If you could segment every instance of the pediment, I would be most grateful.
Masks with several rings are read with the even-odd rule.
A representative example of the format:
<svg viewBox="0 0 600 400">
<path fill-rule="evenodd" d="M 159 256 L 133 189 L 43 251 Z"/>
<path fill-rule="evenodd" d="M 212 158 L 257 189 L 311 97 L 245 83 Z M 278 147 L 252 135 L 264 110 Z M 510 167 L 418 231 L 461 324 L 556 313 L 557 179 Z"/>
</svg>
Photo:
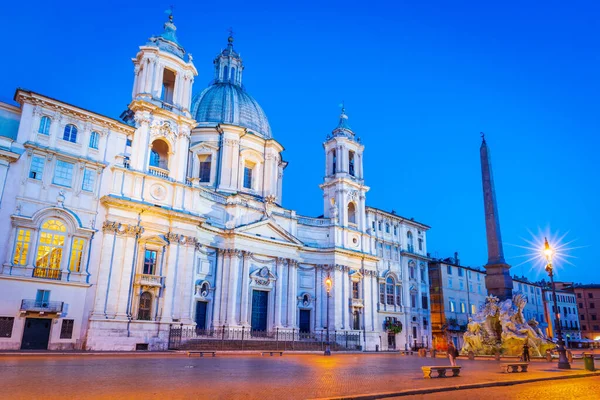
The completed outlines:
<svg viewBox="0 0 600 400">
<path fill-rule="evenodd" d="M 274 221 L 269 219 L 236 228 L 234 231 L 237 232 L 249 235 L 267 239 L 281 241 L 292 244 L 303 245 L 301 241 L 288 232 Z"/>
</svg>

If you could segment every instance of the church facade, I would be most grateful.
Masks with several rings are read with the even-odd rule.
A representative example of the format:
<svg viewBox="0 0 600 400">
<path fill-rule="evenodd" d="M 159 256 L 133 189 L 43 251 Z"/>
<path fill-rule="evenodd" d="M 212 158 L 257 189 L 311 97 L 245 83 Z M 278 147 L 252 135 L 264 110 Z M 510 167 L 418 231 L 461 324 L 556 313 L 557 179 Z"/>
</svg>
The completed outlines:
<svg viewBox="0 0 600 400">
<path fill-rule="evenodd" d="M 367 205 L 363 165 L 364 147 L 350 127 L 343 109 L 337 127 L 324 139 L 325 177 L 320 186 L 323 192 L 323 217 L 314 218 L 301 215 L 282 206 L 282 180 L 287 163 L 282 157 L 283 146 L 276 140 L 263 110 L 243 86 L 244 65 L 229 36 L 227 47 L 213 60 L 213 82 L 193 97 L 193 82 L 199 72 L 179 42 L 171 16 L 162 33 L 141 47 L 134 60 L 133 99 L 119 121 L 22 88 L 15 92 L 16 106 L 0 103 L 0 230 L 5 233 L 0 240 L 0 349 L 34 349 L 134 350 L 141 344 L 151 349 L 166 349 L 171 326 L 191 327 L 200 332 L 218 327 L 247 328 L 249 332 L 316 332 L 322 330 L 359 333 L 363 350 L 388 349 L 431 344 L 426 242 L 427 225 Z M 402 332 L 394 333 L 387 328 L 401 324 Z M 324 280 L 332 281 L 329 293 Z"/>
</svg>

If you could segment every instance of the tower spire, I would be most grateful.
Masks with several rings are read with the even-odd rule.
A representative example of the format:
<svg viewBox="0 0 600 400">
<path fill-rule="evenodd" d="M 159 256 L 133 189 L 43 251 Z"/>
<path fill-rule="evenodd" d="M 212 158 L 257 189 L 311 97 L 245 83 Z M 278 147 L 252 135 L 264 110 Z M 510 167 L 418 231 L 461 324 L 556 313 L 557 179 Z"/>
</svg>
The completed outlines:
<svg viewBox="0 0 600 400">
<path fill-rule="evenodd" d="M 481 134 L 482 140 L 480 151 L 485 216 L 487 245 L 488 251 L 488 261 L 485 267 L 487 272 L 486 281 L 486 286 L 489 292 L 497 297 L 501 300 L 512 298 L 512 279 L 509 271 L 510 265 L 506 264 L 504 257 L 502 243 L 498 210 L 492 172 L 491 159 L 483 131 Z"/>
</svg>

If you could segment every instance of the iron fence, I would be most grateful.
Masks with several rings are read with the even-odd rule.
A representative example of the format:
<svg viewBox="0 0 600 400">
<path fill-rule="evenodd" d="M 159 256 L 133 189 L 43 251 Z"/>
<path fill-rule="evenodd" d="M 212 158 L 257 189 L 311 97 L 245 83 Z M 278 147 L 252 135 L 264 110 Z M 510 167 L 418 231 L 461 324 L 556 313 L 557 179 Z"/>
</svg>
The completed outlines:
<svg viewBox="0 0 600 400">
<path fill-rule="evenodd" d="M 320 330 L 309 332 L 301 332 L 297 329 L 278 329 L 261 331 L 243 327 L 237 327 L 219 326 L 208 329 L 199 329 L 191 326 L 175 325 L 170 325 L 169 336 L 169 349 L 174 350 L 263 350 L 296 351 L 324 351 L 327 344 L 327 330 Z M 361 331 L 334 331 L 329 332 L 329 342 L 332 351 L 362 350 L 362 343 L 363 339 Z"/>
</svg>

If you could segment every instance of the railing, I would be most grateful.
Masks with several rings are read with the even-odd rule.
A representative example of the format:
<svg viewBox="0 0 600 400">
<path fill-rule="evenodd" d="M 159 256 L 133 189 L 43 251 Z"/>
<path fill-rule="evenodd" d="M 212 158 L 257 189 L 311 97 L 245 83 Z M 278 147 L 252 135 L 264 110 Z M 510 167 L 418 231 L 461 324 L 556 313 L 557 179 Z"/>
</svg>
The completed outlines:
<svg viewBox="0 0 600 400">
<path fill-rule="evenodd" d="M 209 329 L 199 329 L 192 327 L 185 327 L 181 325 L 171 325 L 169 335 L 169 350 L 184 349 L 191 350 L 195 349 L 212 350 L 277 350 L 284 351 L 305 350 L 324 351 L 327 344 L 327 330 L 321 330 L 313 332 L 301 332 L 297 329 L 279 329 L 263 331 L 253 330 L 249 328 L 235 328 L 224 326 L 220 326 Z M 355 350 L 362 350 L 362 331 L 329 331 L 329 342 L 332 351 Z"/>
<path fill-rule="evenodd" d="M 186 177 L 185 184 L 186 182 L 186 185 L 191 187 L 192 185 L 193 187 L 193 182 L 192 178 Z"/>
<path fill-rule="evenodd" d="M 136 274 L 136 284 L 144 286 L 148 286 L 161 287 L 163 286 L 163 281 L 164 277 L 160 276 L 153 275 L 147 274 Z"/>
<path fill-rule="evenodd" d="M 153 166 L 149 166 L 148 169 L 149 174 L 163 178 L 169 178 L 169 171 L 165 169 Z"/>
<path fill-rule="evenodd" d="M 298 217 L 298 223 L 299 223 L 303 225 L 316 226 L 329 226 L 332 224 L 331 223 L 330 219 L 322 218 L 300 217 Z"/>
<path fill-rule="evenodd" d="M 63 302 L 55 301 L 40 301 L 32 299 L 23 299 L 22 301 L 20 310 L 23 311 L 41 312 L 52 313 L 58 313 L 62 312 L 63 308 Z"/>
<path fill-rule="evenodd" d="M 46 268 L 35 267 L 33 271 L 33 275 L 31 276 L 36 277 L 43 278 L 55 280 L 61 280 L 62 276 L 62 272 L 60 269 Z"/>
<path fill-rule="evenodd" d="M 221 204 L 226 204 L 227 200 L 226 201 L 226 196 L 210 191 L 201 187 L 199 193 L 201 196 Z"/>
</svg>

